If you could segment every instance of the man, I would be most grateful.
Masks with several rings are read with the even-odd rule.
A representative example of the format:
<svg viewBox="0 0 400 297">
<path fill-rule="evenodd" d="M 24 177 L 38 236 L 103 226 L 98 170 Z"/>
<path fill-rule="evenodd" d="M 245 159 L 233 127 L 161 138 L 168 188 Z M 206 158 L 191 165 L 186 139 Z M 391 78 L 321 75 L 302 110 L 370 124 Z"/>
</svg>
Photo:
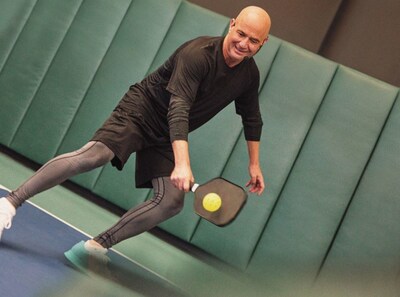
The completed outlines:
<svg viewBox="0 0 400 297">
<path fill-rule="evenodd" d="M 162 66 L 139 83 L 132 86 L 119 103 L 109 118 L 88 143 L 77 151 L 59 156 L 49 161 L 21 186 L 6 197 L 0 198 L 0 238 L 3 230 L 11 227 L 11 222 L 19 206 L 25 201 L 36 194 L 60 183 L 74 175 L 99 167 L 111 161 L 114 166 L 121 170 L 131 154 L 136 151 L 136 186 L 154 188 L 154 197 L 140 205 L 129 210 L 113 227 L 85 243 L 85 248 L 90 252 L 106 253 L 107 249 L 123 240 L 148 230 L 178 213 L 183 207 L 184 195 L 195 181 L 190 165 L 188 138 L 188 133 L 204 124 L 234 100 L 237 113 L 241 115 L 248 147 L 250 179 L 246 186 L 250 187 L 250 192 L 260 195 L 264 189 L 264 181 L 259 162 L 259 143 L 262 124 L 258 100 L 259 73 L 253 57 L 267 40 L 271 24 L 268 14 L 262 8 L 251 6 L 242 10 L 236 19 L 230 21 L 229 31 L 225 37 L 200 37 L 187 42 L 178 48 L 175 52 Z"/>
</svg>

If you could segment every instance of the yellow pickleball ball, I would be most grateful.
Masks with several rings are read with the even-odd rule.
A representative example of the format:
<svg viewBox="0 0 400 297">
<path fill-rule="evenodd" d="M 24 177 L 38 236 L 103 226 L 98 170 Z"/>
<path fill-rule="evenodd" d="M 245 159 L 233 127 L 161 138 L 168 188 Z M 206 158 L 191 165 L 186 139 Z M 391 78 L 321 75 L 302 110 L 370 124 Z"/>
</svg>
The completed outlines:
<svg viewBox="0 0 400 297">
<path fill-rule="evenodd" d="M 218 210 L 221 206 L 222 202 L 221 198 L 218 194 L 214 193 L 210 193 L 206 195 L 205 195 L 202 202 L 204 209 L 210 212 L 214 212 Z"/>
</svg>

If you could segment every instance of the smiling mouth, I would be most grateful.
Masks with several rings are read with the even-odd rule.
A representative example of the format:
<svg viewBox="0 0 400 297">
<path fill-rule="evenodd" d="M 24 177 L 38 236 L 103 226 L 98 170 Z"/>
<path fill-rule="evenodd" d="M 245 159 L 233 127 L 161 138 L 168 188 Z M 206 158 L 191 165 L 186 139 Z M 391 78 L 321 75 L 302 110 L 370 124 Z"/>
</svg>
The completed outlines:
<svg viewBox="0 0 400 297">
<path fill-rule="evenodd" d="M 245 50 L 241 50 L 239 49 L 235 46 L 234 48 L 236 52 L 240 54 L 241 55 L 246 55 L 247 53 L 247 51 Z"/>
</svg>

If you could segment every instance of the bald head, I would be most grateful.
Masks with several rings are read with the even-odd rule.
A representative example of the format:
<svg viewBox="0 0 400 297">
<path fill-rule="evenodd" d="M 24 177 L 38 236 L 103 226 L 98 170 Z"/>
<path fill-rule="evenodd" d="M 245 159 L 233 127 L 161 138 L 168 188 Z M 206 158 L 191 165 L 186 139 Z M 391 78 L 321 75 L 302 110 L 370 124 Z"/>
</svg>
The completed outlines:
<svg viewBox="0 0 400 297">
<path fill-rule="evenodd" d="M 246 24 L 254 29 L 260 36 L 263 39 L 267 38 L 270 30 L 271 25 L 271 21 L 270 17 L 267 12 L 263 9 L 259 7 L 255 6 L 248 6 L 242 10 L 239 14 L 236 19 L 236 23 L 242 23 Z"/>
<path fill-rule="evenodd" d="M 230 23 L 229 31 L 224 40 L 223 47 L 223 52 L 225 61 L 229 67 L 233 67 L 245 59 L 253 56 L 258 52 L 267 40 L 271 25 L 270 17 L 266 11 L 259 7 L 254 6 L 250 6 L 243 9 L 239 14 L 236 19 L 232 19 Z"/>
</svg>

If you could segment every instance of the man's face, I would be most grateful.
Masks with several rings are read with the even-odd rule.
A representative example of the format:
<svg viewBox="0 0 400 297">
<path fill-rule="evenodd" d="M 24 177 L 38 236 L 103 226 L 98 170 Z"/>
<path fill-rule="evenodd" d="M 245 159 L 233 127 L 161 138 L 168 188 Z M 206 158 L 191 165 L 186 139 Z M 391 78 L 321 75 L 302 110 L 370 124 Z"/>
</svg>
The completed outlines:
<svg viewBox="0 0 400 297">
<path fill-rule="evenodd" d="M 245 57 L 251 57 L 255 55 L 266 41 L 266 30 L 262 27 L 255 23 L 245 20 L 241 20 L 237 21 L 233 18 L 230 23 L 230 27 L 229 32 L 226 37 L 224 47 L 224 55 L 225 59 L 228 64 L 237 64 L 241 62 Z"/>
</svg>

